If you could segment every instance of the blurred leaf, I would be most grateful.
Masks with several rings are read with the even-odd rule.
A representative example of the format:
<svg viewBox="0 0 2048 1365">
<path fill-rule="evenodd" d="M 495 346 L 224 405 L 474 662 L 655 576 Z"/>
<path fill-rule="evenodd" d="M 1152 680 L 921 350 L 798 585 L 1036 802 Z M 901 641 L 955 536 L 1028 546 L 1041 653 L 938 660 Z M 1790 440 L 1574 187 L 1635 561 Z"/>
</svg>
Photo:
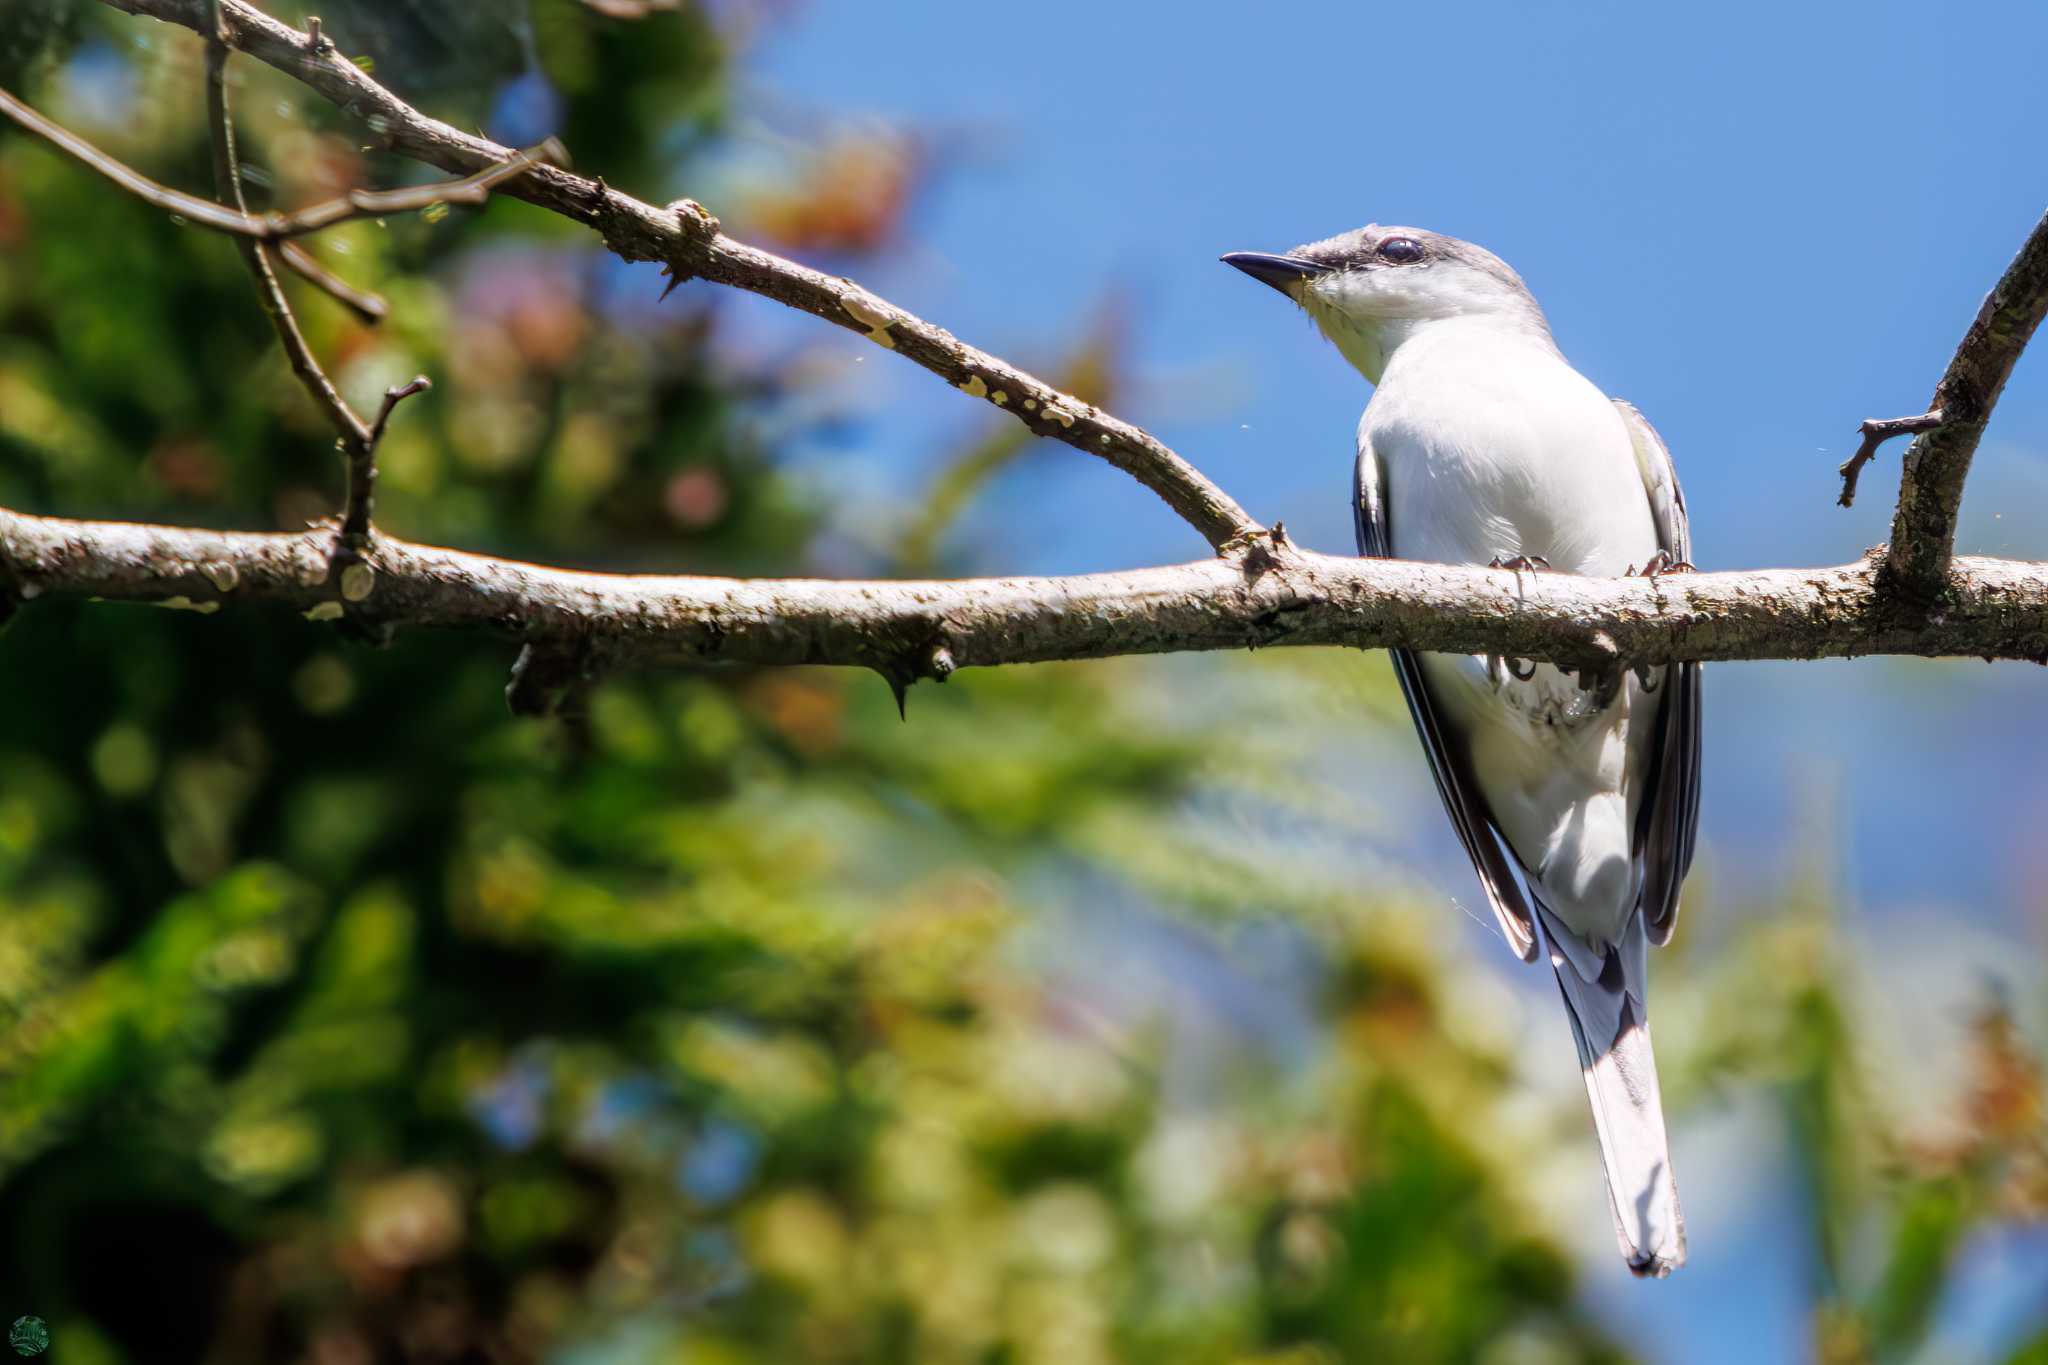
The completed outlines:
<svg viewBox="0 0 2048 1365">
<path fill-rule="evenodd" d="M 915 696 L 907 725 L 874 679 L 812 669 L 607 678 L 575 715 L 538 723 L 506 715 L 501 640 L 411 633 L 374 650 L 297 617 L 248 607 L 211 616 L 35 600 L 0 638 L 0 1277 L 49 1319 L 62 1361 L 438 1360 L 1484 1362 L 1622 1359 L 1577 1288 L 1540 1184 L 1555 1163 L 1592 1173 L 1575 1077 L 1524 1074 L 1518 995 L 1469 955 L 1440 892 L 1406 895 L 1381 858 L 1408 815 L 1358 788 L 1408 726 L 1384 663 L 1346 650 L 970 672 Z M 384 445 L 379 519 L 393 532 L 562 563 L 646 571 L 804 573 L 825 510 L 771 437 L 798 360 L 757 358 L 720 304 L 654 304 L 660 281 L 613 261 L 577 226 L 510 201 L 323 233 L 321 261 L 393 305 L 377 329 L 293 285 L 311 341 L 356 398 L 419 371 L 436 379 Z M 292 381 L 230 244 L 165 219 L 16 133 L 0 131 L 0 502 L 31 510 L 266 528 L 332 514 L 341 481 L 331 436 Z M 1810 876 L 1744 931 L 1703 934 L 1659 987 L 1699 1019 L 1671 1094 L 1768 1087 L 1783 1100 L 1826 1274 L 1814 1328 L 1822 1354 L 1908 1353 L 1937 1332 L 1970 1239 L 2048 1206 L 2038 1049 L 2011 1012 L 1988 1012 L 1972 1046 L 1965 1132 L 1944 1147 L 1911 1141 L 1873 1098 L 1857 979 Z M 329 35 L 439 117 L 521 143 L 560 130 L 583 166 L 658 202 L 691 186 L 738 109 L 721 5 L 650 6 L 341 0 L 320 9 Z M 196 38 L 89 6 L 0 6 L 0 73 L 151 175 L 206 184 Z M 851 260 L 896 246 L 932 167 L 916 129 L 824 139 L 750 203 L 784 240 Z M 239 122 L 258 201 L 288 203 L 426 174 L 282 76 L 237 60 Z M 908 527 L 904 563 L 935 566 L 965 508 L 1016 469 L 1027 438 L 1003 425 L 944 472 Z M 1058 371 L 1061 386 L 1103 402 L 1118 388 L 1122 312 L 1106 307 Z"/>
</svg>

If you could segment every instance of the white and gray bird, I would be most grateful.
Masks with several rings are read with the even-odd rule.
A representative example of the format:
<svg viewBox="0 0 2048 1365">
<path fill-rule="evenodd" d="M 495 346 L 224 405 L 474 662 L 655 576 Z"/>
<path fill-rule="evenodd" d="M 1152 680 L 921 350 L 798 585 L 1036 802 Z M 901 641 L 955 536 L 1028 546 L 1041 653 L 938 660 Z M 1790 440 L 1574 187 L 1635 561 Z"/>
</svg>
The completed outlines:
<svg viewBox="0 0 2048 1365">
<path fill-rule="evenodd" d="M 1663 1277 L 1685 1260 L 1685 1235 L 1671 1168 L 1646 1011 L 1646 945 L 1669 939 L 1694 847 L 1699 794 L 1700 667 L 1693 662 L 1598 679 L 1498 658 L 1395 651 L 1395 669 L 1445 805 L 1507 939 L 1526 962 L 1546 953 L 1561 987 L 1592 1106 L 1618 1240 L 1633 1273 Z M 1608 398 L 1560 355 L 1541 308 L 1517 274 L 1488 250 L 1419 228 L 1370 226 L 1281 254 L 1233 253 L 1222 260 L 1290 296 L 1375 388 L 1358 430 L 1354 505 L 1362 555 L 1610 576 L 1691 566 L 1687 512 L 1667 448 L 1632 405 Z"/>
</svg>

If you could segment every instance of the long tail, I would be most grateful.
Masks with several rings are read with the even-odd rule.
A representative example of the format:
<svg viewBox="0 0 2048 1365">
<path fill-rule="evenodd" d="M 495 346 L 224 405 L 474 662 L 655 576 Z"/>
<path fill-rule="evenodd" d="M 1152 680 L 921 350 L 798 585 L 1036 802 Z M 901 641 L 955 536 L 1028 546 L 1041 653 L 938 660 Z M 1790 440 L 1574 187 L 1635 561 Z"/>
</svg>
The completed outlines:
<svg viewBox="0 0 2048 1365">
<path fill-rule="evenodd" d="M 1619 1245 L 1632 1274 L 1662 1278 L 1684 1263 L 1686 1251 L 1684 1224 L 1672 1174 L 1653 1051 L 1644 1004 L 1646 971 L 1644 930 L 1639 916 L 1632 919 L 1621 943 L 1598 956 L 1539 902 L 1538 917 L 1570 1019 L 1593 1112 Z"/>
</svg>

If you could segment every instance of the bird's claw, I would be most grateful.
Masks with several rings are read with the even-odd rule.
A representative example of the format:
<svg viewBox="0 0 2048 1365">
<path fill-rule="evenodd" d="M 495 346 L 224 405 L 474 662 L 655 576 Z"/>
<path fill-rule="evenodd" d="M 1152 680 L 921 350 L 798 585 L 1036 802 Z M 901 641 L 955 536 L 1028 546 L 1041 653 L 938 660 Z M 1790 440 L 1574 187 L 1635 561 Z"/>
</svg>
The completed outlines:
<svg viewBox="0 0 2048 1365">
<path fill-rule="evenodd" d="M 1667 574 L 1696 572 L 1696 566 L 1686 560 L 1673 557 L 1666 551 L 1660 549 L 1647 560 L 1640 570 L 1631 565 L 1625 570 L 1624 576 L 1639 576 L 1655 580 Z"/>
<path fill-rule="evenodd" d="M 1524 683 L 1532 678 L 1538 666 L 1536 662 L 1529 660 L 1518 660 L 1512 657 L 1490 654 L 1486 658 L 1487 674 L 1496 688 L 1504 685 L 1504 674 Z M 1520 554 L 1507 558 L 1497 554 L 1489 560 L 1487 567 L 1494 569 L 1505 569 L 1515 573 L 1518 579 L 1522 573 L 1546 572 L 1552 570 L 1549 561 L 1544 556 Z"/>
<path fill-rule="evenodd" d="M 1489 653 L 1485 657 L 1488 676 L 1496 688 L 1504 685 L 1504 675 L 1513 677 L 1517 681 L 1525 682 L 1531 679 L 1539 665 L 1536 661 Z"/>
</svg>

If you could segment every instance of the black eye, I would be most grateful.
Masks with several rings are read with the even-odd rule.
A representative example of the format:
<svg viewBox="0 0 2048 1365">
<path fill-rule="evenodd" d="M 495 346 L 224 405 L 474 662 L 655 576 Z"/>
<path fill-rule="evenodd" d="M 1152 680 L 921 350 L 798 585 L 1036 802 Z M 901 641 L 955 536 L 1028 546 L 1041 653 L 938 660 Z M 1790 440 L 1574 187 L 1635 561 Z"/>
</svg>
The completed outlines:
<svg viewBox="0 0 2048 1365">
<path fill-rule="evenodd" d="M 1425 254 L 1423 246 L 1416 239 L 1398 236 L 1389 238 L 1378 245 L 1377 253 L 1383 260 L 1396 264 L 1408 264 L 1421 260 Z"/>
</svg>

